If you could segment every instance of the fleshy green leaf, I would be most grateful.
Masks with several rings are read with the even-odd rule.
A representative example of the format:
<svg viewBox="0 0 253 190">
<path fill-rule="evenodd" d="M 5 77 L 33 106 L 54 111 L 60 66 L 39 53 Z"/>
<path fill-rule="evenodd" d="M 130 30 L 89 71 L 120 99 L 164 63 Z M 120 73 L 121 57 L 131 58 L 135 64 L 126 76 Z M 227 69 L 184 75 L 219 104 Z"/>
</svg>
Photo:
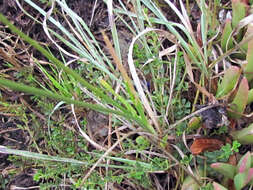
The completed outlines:
<svg viewBox="0 0 253 190">
<path fill-rule="evenodd" d="M 238 80 L 240 75 L 240 71 L 239 67 L 233 66 L 226 70 L 226 71 L 223 78 L 221 83 L 219 84 L 218 85 L 217 94 L 216 92 L 216 97 L 218 97 L 218 98 L 226 95 L 234 88 Z"/>
<path fill-rule="evenodd" d="M 253 89 L 251 89 L 250 91 L 249 89 L 248 98 L 247 104 L 249 104 L 253 102 Z"/>
<path fill-rule="evenodd" d="M 251 81 L 253 78 L 253 73 L 252 75 L 253 71 L 253 40 L 250 40 L 248 43 L 248 48 L 246 57 L 247 63 L 245 69 L 244 67 L 245 77 L 249 80 L 247 81 Z M 253 33 L 253 25 L 251 22 L 248 26 L 247 34 L 248 32 L 248 34 Z"/>
<path fill-rule="evenodd" d="M 236 190 L 240 190 L 250 182 L 253 178 L 253 168 L 251 168 L 247 170 L 242 173 L 238 173 L 234 178 L 234 182 Z"/>
<path fill-rule="evenodd" d="M 188 175 L 184 181 L 183 185 L 182 186 L 182 190 L 190 190 L 188 189 L 193 190 L 199 190 L 199 186 L 194 180 L 194 179 L 189 176 Z"/>
<path fill-rule="evenodd" d="M 253 144 L 253 124 L 251 124 L 251 125 L 246 128 L 245 128 L 241 130 L 236 130 L 238 131 L 231 132 L 231 134 L 233 138 L 233 140 L 237 140 L 240 144 Z"/>
<path fill-rule="evenodd" d="M 236 171 L 236 167 L 230 164 L 224 163 L 214 163 L 210 165 L 212 166 L 211 167 L 215 170 L 222 174 L 226 177 L 231 178 L 229 179 L 233 179 Z"/>
<path fill-rule="evenodd" d="M 242 79 L 237 92 L 235 97 L 231 104 L 232 105 L 231 108 L 233 111 L 238 112 L 236 113 L 229 112 L 228 115 L 231 117 L 236 118 L 240 118 L 242 113 L 243 113 L 247 103 L 248 99 L 249 87 L 247 79 L 244 76 L 243 79 Z M 236 114 L 239 113 L 241 114 Z"/>
<path fill-rule="evenodd" d="M 182 186 L 181 190 L 199 190 L 199 186 L 196 182 L 191 176 L 187 176 L 184 181 Z M 196 174 L 199 174 L 199 177 L 201 177 L 205 174 L 204 173 L 203 169 L 198 169 L 198 172 L 195 171 L 193 172 L 196 177 Z"/>
<path fill-rule="evenodd" d="M 232 0 L 232 27 L 235 28 L 238 24 L 240 21 L 241 20 L 246 16 L 246 4 L 244 3 L 240 0 Z"/>
<path fill-rule="evenodd" d="M 226 190 L 228 189 L 223 186 L 215 182 L 213 182 L 213 184 L 214 190 Z"/>
<path fill-rule="evenodd" d="M 227 19 L 225 25 L 222 35 L 221 40 L 221 47 L 224 52 L 225 52 L 233 47 L 233 43 L 231 35 L 233 30 L 232 29 L 231 22 L 232 21 Z"/>
<path fill-rule="evenodd" d="M 249 169 L 251 166 L 251 159 L 250 152 L 247 152 L 240 160 L 237 166 L 237 169 L 239 173 L 242 173 Z"/>
<path fill-rule="evenodd" d="M 197 129 L 201 126 L 201 118 L 199 117 L 193 117 L 193 119 L 192 117 L 188 123 L 188 126 L 187 131 L 191 131 Z"/>
</svg>

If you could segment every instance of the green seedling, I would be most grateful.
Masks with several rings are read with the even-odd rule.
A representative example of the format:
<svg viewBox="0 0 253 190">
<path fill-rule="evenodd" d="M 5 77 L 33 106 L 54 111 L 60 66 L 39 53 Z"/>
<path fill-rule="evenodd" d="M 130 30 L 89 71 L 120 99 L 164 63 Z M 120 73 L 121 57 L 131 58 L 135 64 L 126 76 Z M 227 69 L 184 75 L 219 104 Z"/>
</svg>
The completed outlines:
<svg viewBox="0 0 253 190">
<path fill-rule="evenodd" d="M 202 122 L 200 121 L 202 121 L 200 117 L 193 117 L 193 119 L 192 117 L 188 123 L 188 126 L 187 131 L 190 131 L 195 130 L 201 127 Z"/>
</svg>

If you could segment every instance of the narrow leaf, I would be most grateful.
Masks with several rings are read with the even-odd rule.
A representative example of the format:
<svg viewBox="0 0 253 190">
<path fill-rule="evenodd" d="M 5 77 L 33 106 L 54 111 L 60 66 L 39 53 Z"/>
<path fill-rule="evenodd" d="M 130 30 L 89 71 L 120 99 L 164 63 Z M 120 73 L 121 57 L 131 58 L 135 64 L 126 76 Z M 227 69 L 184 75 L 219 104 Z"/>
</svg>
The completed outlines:
<svg viewBox="0 0 253 190">
<path fill-rule="evenodd" d="M 4 146 L 0 146 L 0 153 L 8 154 L 12 154 L 21 156 L 25 157 L 38 159 L 43 160 L 54 161 L 70 163 L 76 164 L 87 165 L 89 165 L 85 162 L 79 161 L 74 159 L 58 157 L 54 156 L 51 156 L 43 154 L 31 152 L 27 151 L 11 149 Z"/>
<path fill-rule="evenodd" d="M 128 113 L 126 109 L 125 108 L 125 112 L 118 111 L 113 109 L 105 108 L 102 106 L 94 104 L 92 104 L 80 101 L 74 100 L 70 98 L 63 96 L 60 95 L 56 93 L 50 92 L 52 91 L 43 90 L 25 85 L 24 85 L 20 83 L 14 82 L 6 79 L 0 78 L 0 85 L 4 86 L 17 91 L 25 92 L 29 94 L 46 97 L 61 101 L 64 101 L 65 103 L 72 104 L 83 107 L 91 109 L 97 111 L 105 113 L 110 113 L 125 117 L 125 118 L 130 120 L 134 120 L 136 119 L 139 124 L 143 127 L 147 127 L 143 123 L 138 117 L 134 117 L 130 114 Z"/>
<path fill-rule="evenodd" d="M 100 89 L 92 85 L 82 77 L 73 70 L 67 67 L 59 60 L 44 48 L 36 41 L 32 39 L 17 28 L 11 23 L 8 20 L 5 16 L 0 13 L 0 20 L 3 24 L 7 25 L 12 32 L 17 34 L 18 35 L 27 42 L 34 47 L 44 55 L 44 56 L 58 67 L 62 69 L 63 69 L 63 71 L 70 75 L 79 82 L 80 82 L 80 84 L 84 86 L 91 91 L 98 97 L 102 99 L 107 103 L 111 104 L 120 109 L 122 110 L 120 111 L 124 111 L 124 108 L 121 106 L 109 96 L 105 95 Z"/>
</svg>

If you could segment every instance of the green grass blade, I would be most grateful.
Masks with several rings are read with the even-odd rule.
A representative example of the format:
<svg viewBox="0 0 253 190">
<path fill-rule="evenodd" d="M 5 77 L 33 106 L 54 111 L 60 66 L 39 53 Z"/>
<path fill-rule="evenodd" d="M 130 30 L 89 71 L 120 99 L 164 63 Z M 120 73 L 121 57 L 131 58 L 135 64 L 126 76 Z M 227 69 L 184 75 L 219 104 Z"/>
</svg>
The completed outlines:
<svg viewBox="0 0 253 190">
<path fill-rule="evenodd" d="M 19 150 L 8 148 L 4 146 L 0 146 L 0 153 L 16 155 L 28 158 L 41 160 L 68 163 L 80 165 L 83 165 L 90 166 L 94 163 L 90 163 L 81 161 L 75 159 L 60 157 L 47 155 L 38 153 L 21 150 Z M 134 167 L 130 166 L 124 166 L 108 164 L 99 164 L 96 166 L 101 167 L 105 167 L 123 169 L 134 169 Z M 139 163 L 144 167 L 145 166 L 142 161 Z M 120 158 L 116 159 L 120 161 Z M 128 163 L 130 164 L 128 165 L 134 165 L 132 164 Z M 122 162 L 125 163 L 127 162 Z"/>
<path fill-rule="evenodd" d="M 101 79 L 100 82 L 102 85 L 103 86 L 118 99 L 119 99 L 120 102 L 126 107 L 128 111 L 132 113 L 134 115 L 136 115 L 137 114 L 133 107 L 129 104 L 131 103 L 128 103 L 126 99 L 125 99 L 114 91 L 114 90 L 105 80 Z"/>
<path fill-rule="evenodd" d="M 107 108 L 105 108 L 102 106 L 94 104 L 87 103 L 75 100 L 72 99 L 64 96 L 62 96 L 56 93 L 54 93 L 50 91 L 43 90 L 33 87 L 28 86 L 26 85 L 11 81 L 6 79 L 0 78 L 0 85 L 5 86 L 14 90 L 29 93 L 27 94 L 31 94 L 39 96 L 51 98 L 59 101 L 63 101 L 66 103 L 71 104 L 75 104 L 75 105 L 87 108 L 101 112 L 109 114 L 110 113 L 118 115 L 123 117 L 131 121 L 132 120 L 136 120 L 137 123 L 141 124 L 141 126 L 143 126 L 143 122 L 139 121 L 137 117 L 133 117 L 130 113 L 126 112 L 122 112 L 115 110 Z"/>
<path fill-rule="evenodd" d="M 21 150 L 11 149 L 4 146 L 0 146 L 0 152 L 6 154 L 12 154 L 21 156 L 29 158 L 33 158 L 42 160 L 53 161 L 69 163 L 83 165 L 88 165 L 88 163 L 80 161 L 74 159 L 58 157 L 54 156 L 51 156 L 43 154 L 37 153 Z"/>
<path fill-rule="evenodd" d="M 67 67 L 60 61 L 52 55 L 45 49 L 41 46 L 40 46 L 38 42 L 32 39 L 28 36 L 22 32 L 18 29 L 6 19 L 6 17 L 1 14 L 0 15 L 0 21 L 9 27 L 12 31 L 13 32 L 20 36 L 20 37 L 26 41 L 38 50 L 47 58 L 53 63 L 67 73 L 80 82 L 80 84 L 84 86 L 92 92 L 97 96 L 107 103 L 112 105 L 118 108 L 122 111 L 124 111 L 126 110 L 115 101 L 110 97 L 106 95 L 99 89 L 95 87 L 81 77 L 81 76 L 71 69 Z"/>
</svg>

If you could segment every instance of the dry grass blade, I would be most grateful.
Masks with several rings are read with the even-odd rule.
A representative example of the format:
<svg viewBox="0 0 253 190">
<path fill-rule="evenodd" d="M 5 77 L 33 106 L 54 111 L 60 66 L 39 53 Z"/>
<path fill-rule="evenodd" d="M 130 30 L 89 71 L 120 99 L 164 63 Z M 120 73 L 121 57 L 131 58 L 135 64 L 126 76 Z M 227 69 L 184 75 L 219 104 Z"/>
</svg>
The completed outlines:
<svg viewBox="0 0 253 190">
<path fill-rule="evenodd" d="M 53 0 L 52 3 L 51 7 L 46 14 L 43 21 L 43 27 L 44 31 L 47 36 L 53 43 L 57 48 L 65 54 L 73 58 L 78 59 L 79 59 L 79 57 L 72 54 L 63 49 L 62 47 L 57 44 L 55 40 L 53 40 L 53 39 L 49 33 L 49 31 L 47 25 L 47 21 L 48 19 L 51 15 L 54 9 L 55 5 L 55 0 Z"/>
<path fill-rule="evenodd" d="M 131 80 L 127 74 L 126 70 L 125 69 L 117 55 L 108 37 L 105 33 L 106 32 L 102 31 L 102 34 L 107 47 L 109 50 L 110 54 L 111 54 L 114 61 L 114 62 L 121 73 L 123 78 L 127 84 L 128 84 L 130 89 L 132 93 L 138 101 L 138 98 L 136 92 L 132 83 Z"/>
<path fill-rule="evenodd" d="M 107 150 L 107 149 L 98 144 L 91 139 L 81 128 L 78 123 L 74 109 L 74 105 L 72 104 L 71 103 L 71 108 L 75 121 L 79 131 L 81 134 L 85 139 L 86 140 L 92 145 L 99 150 L 105 150 L 103 151 Z"/>
<path fill-rule="evenodd" d="M 151 31 L 163 31 L 158 29 L 147 28 L 136 36 L 132 41 L 129 48 L 128 58 L 128 62 L 131 74 L 135 85 L 141 100 L 149 116 L 153 122 L 159 134 L 162 134 L 159 124 L 153 110 L 152 110 L 147 98 L 145 94 L 139 78 L 136 71 L 133 59 L 133 48 L 136 40 L 146 33 L 147 33 Z"/>
<path fill-rule="evenodd" d="M 173 95 L 173 91 L 176 79 L 176 73 L 178 58 L 178 51 L 176 48 L 175 57 L 173 69 L 173 76 L 172 81 L 170 87 L 170 93 L 167 107 L 166 108 L 166 113 L 165 115 L 167 119 L 169 112 L 169 108 L 171 104 Z"/>
</svg>

